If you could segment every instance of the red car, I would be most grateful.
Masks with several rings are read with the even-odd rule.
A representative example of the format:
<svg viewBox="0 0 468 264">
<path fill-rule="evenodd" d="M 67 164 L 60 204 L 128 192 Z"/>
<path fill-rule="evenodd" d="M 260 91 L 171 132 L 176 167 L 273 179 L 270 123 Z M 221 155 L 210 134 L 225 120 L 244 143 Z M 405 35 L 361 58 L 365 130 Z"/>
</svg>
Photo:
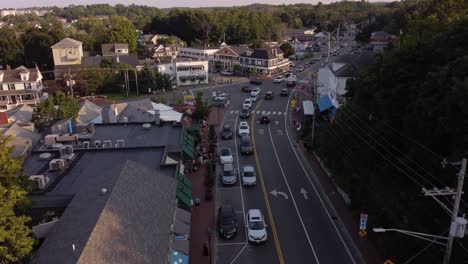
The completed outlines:
<svg viewBox="0 0 468 264">
<path fill-rule="evenodd" d="M 241 89 L 241 91 L 246 92 L 251 92 L 252 91 L 252 87 L 248 86 L 243 86 Z"/>
</svg>

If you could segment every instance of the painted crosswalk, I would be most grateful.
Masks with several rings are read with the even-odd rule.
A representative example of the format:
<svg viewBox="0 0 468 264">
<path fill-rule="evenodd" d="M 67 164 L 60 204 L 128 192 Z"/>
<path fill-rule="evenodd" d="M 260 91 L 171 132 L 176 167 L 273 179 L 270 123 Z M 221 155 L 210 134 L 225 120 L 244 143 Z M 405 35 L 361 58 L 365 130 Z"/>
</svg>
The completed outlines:
<svg viewBox="0 0 468 264">
<path fill-rule="evenodd" d="M 264 111 L 258 110 L 256 111 L 252 111 L 252 114 L 261 115 L 279 115 L 279 116 L 283 115 L 287 115 L 287 112 L 283 112 L 279 111 L 280 112 L 274 111 L 268 111 L 262 110 Z M 238 110 L 231 110 L 227 113 L 234 115 L 240 114 L 239 113 L 240 111 Z"/>
</svg>

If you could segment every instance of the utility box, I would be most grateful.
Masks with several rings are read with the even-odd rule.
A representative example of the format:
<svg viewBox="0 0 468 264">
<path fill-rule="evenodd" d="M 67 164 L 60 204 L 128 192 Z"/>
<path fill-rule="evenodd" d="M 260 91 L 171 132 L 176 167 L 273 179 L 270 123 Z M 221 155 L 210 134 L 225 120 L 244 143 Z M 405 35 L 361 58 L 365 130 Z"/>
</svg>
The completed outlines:
<svg viewBox="0 0 468 264">
<path fill-rule="evenodd" d="M 451 235 L 458 238 L 463 238 L 465 233 L 465 229 L 466 227 L 467 221 L 465 218 L 461 217 L 456 217 L 455 221 L 452 221 L 450 228 L 450 235 Z"/>
</svg>

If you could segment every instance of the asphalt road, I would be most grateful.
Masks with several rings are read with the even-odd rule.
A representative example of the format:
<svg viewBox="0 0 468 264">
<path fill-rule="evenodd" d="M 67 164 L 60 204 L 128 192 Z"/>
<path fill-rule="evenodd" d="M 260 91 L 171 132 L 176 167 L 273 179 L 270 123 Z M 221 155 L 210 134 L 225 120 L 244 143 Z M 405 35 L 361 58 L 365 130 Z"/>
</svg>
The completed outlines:
<svg viewBox="0 0 468 264">
<path fill-rule="evenodd" d="M 239 150 L 239 138 L 223 141 L 219 145 L 230 147 L 234 154 L 234 162 L 237 169 L 238 183 L 232 187 L 218 186 L 217 205 L 232 204 L 238 213 L 240 225 L 238 234 L 234 239 L 228 240 L 217 238 L 216 263 L 340 263 L 360 263 L 354 255 L 353 247 L 349 246 L 347 236 L 343 233 L 338 220 L 321 192 L 314 175 L 295 148 L 295 135 L 290 126 L 290 108 L 288 108 L 290 97 L 280 97 L 279 92 L 286 87 L 285 81 L 279 85 L 267 80 L 261 86 L 261 99 L 267 91 L 273 91 L 275 95 L 273 100 L 259 100 L 254 105 L 253 115 L 248 119 L 256 151 L 255 155 L 241 156 Z M 245 213 L 250 208 L 259 208 L 267 221 L 268 241 L 261 245 L 252 245 L 246 242 Z M 228 92 L 230 104 L 225 116 L 224 124 L 229 124 L 236 129 L 240 121 L 238 114 L 242 107 L 242 101 L 250 95 L 240 91 L 241 84 L 221 89 Z M 257 186 L 246 188 L 239 185 L 239 172 L 242 166 L 247 164 L 254 165 L 257 171 Z M 299 79 L 309 78 L 308 71 L 317 72 L 318 63 L 298 74 Z M 262 113 L 270 116 L 271 122 L 268 126 L 257 122 Z"/>
</svg>

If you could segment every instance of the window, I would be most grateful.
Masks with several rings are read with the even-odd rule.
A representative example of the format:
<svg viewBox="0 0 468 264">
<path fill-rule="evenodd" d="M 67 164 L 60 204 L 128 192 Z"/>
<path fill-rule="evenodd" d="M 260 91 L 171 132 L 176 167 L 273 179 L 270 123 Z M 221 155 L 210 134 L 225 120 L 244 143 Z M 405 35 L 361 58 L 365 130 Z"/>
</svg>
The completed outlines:
<svg viewBox="0 0 468 264">
<path fill-rule="evenodd" d="M 257 63 L 258 66 L 262 66 L 262 61 L 258 60 Z"/>
<path fill-rule="evenodd" d="M 8 90 L 16 90 L 15 87 L 15 85 L 13 84 L 8 84 Z"/>
<path fill-rule="evenodd" d="M 32 89 L 31 84 L 32 83 L 24 83 L 24 89 L 29 90 L 31 90 Z"/>
</svg>

